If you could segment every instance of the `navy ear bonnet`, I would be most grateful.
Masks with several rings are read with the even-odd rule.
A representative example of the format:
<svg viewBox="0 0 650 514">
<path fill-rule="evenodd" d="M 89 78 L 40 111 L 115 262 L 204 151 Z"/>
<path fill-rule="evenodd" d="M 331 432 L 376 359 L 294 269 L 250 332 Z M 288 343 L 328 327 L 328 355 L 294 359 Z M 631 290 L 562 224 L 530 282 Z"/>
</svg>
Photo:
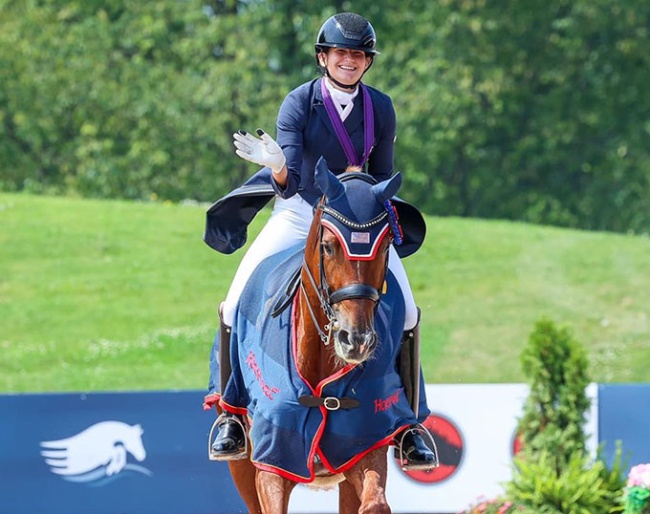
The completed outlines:
<svg viewBox="0 0 650 514">
<path fill-rule="evenodd" d="M 375 258 L 379 247 L 384 237 L 392 231 L 397 243 L 401 235 L 401 230 L 390 201 L 401 185 L 401 175 L 397 174 L 385 181 L 378 184 L 372 176 L 359 172 L 345 172 L 337 177 L 329 171 L 322 160 L 317 164 L 315 175 L 317 184 L 324 193 L 327 200 L 319 207 L 322 211 L 321 224 L 334 232 L 343 248 L 348 260 L 371 260 Z"/>
</svg>

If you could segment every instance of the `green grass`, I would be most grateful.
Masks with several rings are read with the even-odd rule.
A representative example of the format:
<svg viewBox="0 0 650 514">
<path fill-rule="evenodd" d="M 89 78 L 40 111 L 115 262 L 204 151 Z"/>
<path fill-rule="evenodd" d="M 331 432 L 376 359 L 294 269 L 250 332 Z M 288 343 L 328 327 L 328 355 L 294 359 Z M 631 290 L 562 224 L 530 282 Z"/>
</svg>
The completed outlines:
<svg viewBox="0 0 650 514">
<path fill-rule="evenodd" d="M 0 194 L 0 392 L 27 392 L 204 388 L 207 381 L 207 359 L 217 323 L 216 307 L 225 294 L 243 250 L 227 257 L 210 250 L 202 241 L 205 206 L 93 200 Z M 570 328 L 588 351 L 592 380 L 600 382 L 631 382 L 647 380 L 650 363 L 650 242 L 647 237 L 585 232 L 514 223 L 446 218 L 427 218 L 428 237 L 421 251 L 404 261 L 422 312 L 423 366 L 427 383 L 499 383 L 524 381 L 518 359 L 536 320 L 543 316 Z M 250 230 L 252 239 L 266 219 L 267 211 L 256 218 Z"/>
</svg>

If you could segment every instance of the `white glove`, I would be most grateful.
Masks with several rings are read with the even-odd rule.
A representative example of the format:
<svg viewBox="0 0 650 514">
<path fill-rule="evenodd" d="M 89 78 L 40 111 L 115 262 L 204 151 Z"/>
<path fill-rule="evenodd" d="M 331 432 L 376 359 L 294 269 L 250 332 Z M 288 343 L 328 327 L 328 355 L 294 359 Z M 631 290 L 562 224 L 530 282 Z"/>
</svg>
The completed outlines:
<svg viewBox="0 0 650 514">
<path fill-rule="evenodd" d="M 233 135 L 237 155 L 244 159 L 257 164 L 269 167 L 275 174 L 280 173 L 286 163 L 286 159 L 280 146 L 276 143 L 274 139 L 267 134 L 262 129 L 257 129 L 258 138 L 253 135 L 241 130 Z"/>
</svg>

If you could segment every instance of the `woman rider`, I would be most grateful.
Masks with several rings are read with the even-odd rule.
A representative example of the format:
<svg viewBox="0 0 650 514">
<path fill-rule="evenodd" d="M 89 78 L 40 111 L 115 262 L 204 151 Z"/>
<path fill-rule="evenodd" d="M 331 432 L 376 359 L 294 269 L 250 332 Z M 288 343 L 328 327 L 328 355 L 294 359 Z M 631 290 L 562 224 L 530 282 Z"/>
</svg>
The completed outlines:
<svg viewBox="0 0 650 514">
<path fill-rule="evenodd" d="M 258 138 L 241 130 L 233 136 L 236 153 L 244 159 L 263 166 L 276 197 L 271 217 L 242 259 L 225 300 L 220 307 L 220 341 L 229 341 L 235 309 L 242 290 L 255 267 L 265 258 L 306 240 L 313 216 L 312 207 L 322 194 L 314 184 L 314 170 L 319 157 L 324 157 L 330 170 L 337 174 L 344 172 L 350 165 L 362 167 L 378 181 L 388 179 L 394 171 L 393 161 L 396 121 L 394 108 L 390 98 L 379 91 L 361 84 L 361 78 L 370 67 L 377 52 L 375 31 L 366 19 L 354 13 L 340 13 L 329 18 L 320 28 L 315 46 L 317 63 L 324 76 L 301 85 L 286 97 L 280 109 L 277 124 L 277 144 L 269 135 L 258 129 Z M 212 459 L 231 460 L 242 456 L 245 438 L 242 426 L 233 414 L 223 412 L 217 423 L 218 433 L 211 447 Z M 430 469 L 437 466 L 437 457 L 423 440 L 420 425 L 405 432 L 400 444 L 404 469 Z M 406 305 L 405 340 L 417 338 L 419 321 L 418 311 L 404 268 L 396 251 L 391 247 L 388 266 L 400 284 Z M 221 360 L 219 370 L 221 392 L 225 388 L 230 372 L 227 344 L 219 344 L 220 355 L 213 353 L 213 361 Z M 218 399 L 216 378 L 213 373 L 206 405 L 214 404 Z M 368 113 L 364 114 L 365 103 L 372 106 L 374 120 L 368 123 Z M 341 130 L 348 135 L 347 148 L 342 138 Z M 414 377 L 403 377 L 404 383 Z"/>
</svg>

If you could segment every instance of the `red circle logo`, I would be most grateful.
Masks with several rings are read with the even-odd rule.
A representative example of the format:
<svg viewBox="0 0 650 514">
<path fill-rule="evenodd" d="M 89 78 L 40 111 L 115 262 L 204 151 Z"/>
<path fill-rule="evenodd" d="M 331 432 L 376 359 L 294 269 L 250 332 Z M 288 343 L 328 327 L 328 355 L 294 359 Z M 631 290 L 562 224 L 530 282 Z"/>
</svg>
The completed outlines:
<svg viewBox="0 0 650 514">
<path fill-rule="evenodd" d="M 400 469 L 406 476 L 415 481 L 425 483 L 436 483 L 444 481 L 456 473 L 462 460 L 464 442 L 460 430 L 448 419 L 443 416 L 435 414 L 431 414 L 422 424 L 427 428 L 433 437 L 437 447 L 440 466 L 430 471 L 405 471 Z M 398 459 L 395 459 L 397 463 L 399 468 Z"/>
</svg>

